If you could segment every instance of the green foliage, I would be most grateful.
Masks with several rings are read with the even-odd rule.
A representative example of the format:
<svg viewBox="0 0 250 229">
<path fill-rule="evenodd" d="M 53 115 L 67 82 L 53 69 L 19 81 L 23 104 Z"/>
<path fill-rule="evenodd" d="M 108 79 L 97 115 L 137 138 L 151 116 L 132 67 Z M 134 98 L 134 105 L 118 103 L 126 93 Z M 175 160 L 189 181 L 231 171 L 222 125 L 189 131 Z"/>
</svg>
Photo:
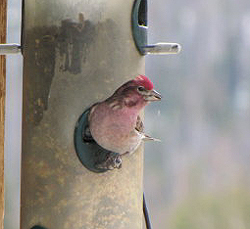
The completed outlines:
<svg viewBox="0 0 250 229">
<path fill-rule="evenodd" d="M 171 220 L 171 229 L 226 229 L 241 229 L 250 228 L 250 218 L 249 214 L 250 210 L 250 195 L 246 190 L 242 189 L 236 190 L 220 193 L 212 194 L 208 194 L 203 196 L 191 197 L 187 200 L 180 204 L 177 208 Z"/>
</svg>

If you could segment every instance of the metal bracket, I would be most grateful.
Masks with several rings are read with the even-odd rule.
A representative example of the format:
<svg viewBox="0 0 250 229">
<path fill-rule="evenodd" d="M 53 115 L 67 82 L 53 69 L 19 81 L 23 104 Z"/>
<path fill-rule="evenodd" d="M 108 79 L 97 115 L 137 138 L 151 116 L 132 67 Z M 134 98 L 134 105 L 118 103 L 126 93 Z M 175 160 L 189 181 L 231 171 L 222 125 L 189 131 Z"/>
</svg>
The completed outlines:
<svg viewBox="0 0 250 229">
<path fill-rule="evenodd" d="M 14 54 L 18 54 L 21 53 L 21 45 L 19 44 L 13 43 L 9 43 L 11 44 L 0 44 L 0 55 Z"/>
<path fill-rule="evenodd" d="M 181 46 L 177 43 L 155 43 L 157 44 L 147 45 L 142 47 L 145 54 L 158 54 L 162 55 L 171 54 L 178 54 L 181 50 Z"/>
<path fill-rule="evenodd" d="M 170 54 L 178 54 L 181 50 L 181 45 L 176 43 L 163 43 L 151 44 L 147 44 L 147 29 L 148 31 L 147 22 L 147 0 L 135 0 L 132 12 L 132 30 L 135 43 L 137 48 L 141 55 L 152 54 L 163 54 L 161 55 Z"/>
</svg>

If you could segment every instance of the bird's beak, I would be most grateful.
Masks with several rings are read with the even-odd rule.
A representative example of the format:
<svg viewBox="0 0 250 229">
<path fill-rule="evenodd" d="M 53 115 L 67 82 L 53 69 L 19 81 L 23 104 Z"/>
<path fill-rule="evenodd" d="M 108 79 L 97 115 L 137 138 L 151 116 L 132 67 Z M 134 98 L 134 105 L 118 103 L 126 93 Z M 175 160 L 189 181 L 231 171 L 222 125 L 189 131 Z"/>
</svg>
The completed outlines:
<svg viewBox="0 0 250 229">
<path fill-rule="evenodd" d="M 150 90 L 149 93 L 148 93 L 146 98 L 145 99 L 145 100 L 150 101 L 157 101 L 161 100 L 162 96 L 159 94 L 161 93 L 159 93 L 155 90 Z"/>
</svg>

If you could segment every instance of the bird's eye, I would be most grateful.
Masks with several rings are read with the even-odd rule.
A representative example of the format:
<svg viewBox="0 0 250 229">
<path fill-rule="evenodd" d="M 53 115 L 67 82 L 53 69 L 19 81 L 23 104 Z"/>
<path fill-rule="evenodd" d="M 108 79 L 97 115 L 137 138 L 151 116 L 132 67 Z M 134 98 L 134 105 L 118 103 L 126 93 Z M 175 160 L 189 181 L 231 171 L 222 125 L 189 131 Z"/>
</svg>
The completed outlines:
<svg viewBox="0 0 250 229">
<path fill-rule="evenodd" d="M 142 86 L 140 86 L 136 89 L 140 92 L 146 91 L 144 90 L 146 89 Z"/>
</svg>

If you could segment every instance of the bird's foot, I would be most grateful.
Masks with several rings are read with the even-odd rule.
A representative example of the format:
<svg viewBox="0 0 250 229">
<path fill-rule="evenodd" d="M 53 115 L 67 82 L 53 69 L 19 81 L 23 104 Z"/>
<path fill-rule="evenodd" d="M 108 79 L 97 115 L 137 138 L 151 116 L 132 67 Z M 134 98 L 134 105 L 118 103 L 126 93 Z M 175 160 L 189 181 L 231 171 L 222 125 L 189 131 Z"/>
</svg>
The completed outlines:
<svg viewBox="0 0 250 229">
<path fill-rule="evenodd" d="M 104 159 L 105 160 L 99 161 L 101 162 L 96 162 L 96 163 L 95 167 L 99 169 L 103 169 L 112 170 L 116 168 L 119 169 L 122 167 L 122 159 L 120 154 L 112 152 L 108 152 L 110 153 L 107 153 Z"/>
</svg>

